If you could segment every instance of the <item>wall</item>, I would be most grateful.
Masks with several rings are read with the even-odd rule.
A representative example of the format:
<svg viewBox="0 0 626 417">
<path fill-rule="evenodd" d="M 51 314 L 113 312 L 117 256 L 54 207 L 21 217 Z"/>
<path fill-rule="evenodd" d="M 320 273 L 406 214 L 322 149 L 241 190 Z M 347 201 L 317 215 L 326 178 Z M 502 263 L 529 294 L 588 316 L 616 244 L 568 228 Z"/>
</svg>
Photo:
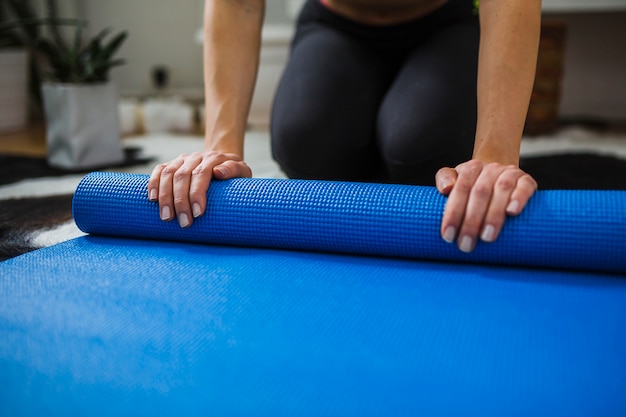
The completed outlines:
<svg viewBox="0 0 626 417">
<path fill-rule="evenodd" d="M 66 12 L 79 14 L 90 20 L 90 26 L 94 31 L 107 26 L 129 30 L 130 36 L 119 55 L 128 58 L 128 65 L 113 70 L 113 77 L 123 92 L 145 92 L 151 88 L 150 70 L 156 65 L 167 65 L 171 71 L 171 86 L 180 89 L 201 90 L 202 80 L 201 47 L 193 40 L 202 22 L 202 0 L 58 0 Z M 544 0 L 544 8 L 547 12 L 546 17 L 564 20 L 568 26 L 566 61 L 561 108 L 561 113 L 566 116 L 582 115 L 603 117 L 626 121 L 626 0 Z M 274 24 L 291 24 L 292 9 L 303 0 L 267 0 L 266 22 Z M 572 9 L 576 12 L 562 13 Z"/>
<path fill-rule="evenodd" d="M 150 73 L 155 66 L 164 65 L 169 69 L 171 81 L 170 86 L 176 90 L 201 90 L 202 82 L 202 48 L 196 41 L 197 34 L 202 25 L 203 8 L 204 0 L 78 0 L 80 14 L 90 20 L 90 25 L 94 30 L 108 26 L 129 30 L 130 35 L 119 55 L 128 58 L 128 65 L 114 70 L 113 78 L 118 84 L 122 92 L 131 93 L 142 93 L 151 89 L 152 83 Z M 288 9 L 285 0 L 268 0 L 266 8 L 266 23 L 289 23 Z"/>
<path fill-rule="evenodd" d="M 198 0 L 80 0 L 80 13 L 90 21 L 90 28 L 95 31 L 101 28 L 111 26 L 116 29 L 124 29 L 129 31 L 129 37 L 118 55 L 128 60 L 128 64 L 114 70 L 112 78 L 117 82 L 122 92 L 142 92 L 150 89 L 152 85 L 151 72 L 154 67 L 163 65 L 169 68 L 170 84 L 172 88 L 197 87 L 202 85 L 202 48 L 195 40 L 196 33 L 202 22 L 203 2 Z"/>
<path fill-rule="evenodd" d="M 626 123 L 626 12 L 597 12 L 591 13 L 550 14 L 546 17 L 564 22 L 567 26 L 566 62 L 562 88 L 561 114 L 567 117 L 586 116 L 613 119 Z"/>
</svg>

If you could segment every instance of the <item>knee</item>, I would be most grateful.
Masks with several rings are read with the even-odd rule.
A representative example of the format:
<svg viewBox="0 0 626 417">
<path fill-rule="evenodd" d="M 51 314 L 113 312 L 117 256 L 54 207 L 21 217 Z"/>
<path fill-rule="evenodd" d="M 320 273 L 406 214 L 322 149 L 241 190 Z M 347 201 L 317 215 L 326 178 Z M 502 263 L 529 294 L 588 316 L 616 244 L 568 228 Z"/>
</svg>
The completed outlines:
<svg viewBox="0 0 626 417">
<path fill-rule="evenodd" d="M 389 119 L 379 120 L 378 131 L 378 147 L 389 177 L 392 182 L 399 183 L 430 185 L 434 184 L 434 176 L 437 170 L 445 166 L 455 166 L 471 158 L 475 133 L 475 118 L 470 116 L 460 120 L 454 118 L 438 117 L 432 118 L 404 117 L 396 116 Z"/>
<path fill-rule="evenodd" d="M 307 153 L 304 149 L 307 143 L 310 143 L 312 132 L 305 129 L 305 125 L 300 118 L 288 114 L 288 112 L 278 112 L 274 110 L 271 117 L 270 132 L 272 155 L 274 159 L 280 166 L 287 176 L 293 178 L 306 178 L 306 174 L 307 166 L 305 154 Z"/>
</svg>

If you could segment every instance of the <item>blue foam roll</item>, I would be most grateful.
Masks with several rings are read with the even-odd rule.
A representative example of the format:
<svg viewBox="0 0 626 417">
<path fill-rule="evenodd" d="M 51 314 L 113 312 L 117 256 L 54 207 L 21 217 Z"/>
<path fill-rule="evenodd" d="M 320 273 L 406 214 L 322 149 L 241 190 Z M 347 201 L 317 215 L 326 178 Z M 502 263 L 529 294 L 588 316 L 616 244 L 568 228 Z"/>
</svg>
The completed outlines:
<svg viewBox="0 0 626 417">
<path fill-rule="evenodd" d="M 626 191 L 554 190 L 537 192 L 521 215 L 507 220 L 498 240 L 493 243 L 479 242 L 473 253 L 466 254 L 441 239 L 439 230 L 446 199 L 431 187 L 362 183 L 265 179 L 239 179 L 213 182 L 208 193 L 207 212 L 186 229 L 180 228 L 176 222 L 164 222 L 159 219 L 158 204 L 147 200 L 147 175 L 109 173 L 91 173 L 82 180 L 75 193 L 73 203 L 74 218 L 79 228 L 87 233 L 122 237 L 156 239 L 210 244 L 343 253 L 547 268 L 626 273 Z"/>
</svg>

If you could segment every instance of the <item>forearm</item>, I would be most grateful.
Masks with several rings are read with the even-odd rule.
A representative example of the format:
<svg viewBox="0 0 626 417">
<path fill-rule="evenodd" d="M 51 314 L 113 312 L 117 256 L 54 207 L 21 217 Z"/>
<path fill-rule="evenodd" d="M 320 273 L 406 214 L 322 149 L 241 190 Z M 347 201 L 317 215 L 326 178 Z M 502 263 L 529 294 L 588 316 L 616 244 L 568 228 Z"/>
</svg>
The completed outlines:
<svg viewBox="0 0 626 417">
<path fill-rule="evenodd" d="M 205 149 L 233 153 L 243 156 L 243 139 L 258 68 L 261 32 L 265 5 L 265 0 L 206 0 L 204 20 L 204 73 L 205 109 L 206 130 L 205 135 Z"/>
<path fill-rule="evenodd" d="M 498 162 L 504 164 L 518 165 L 520 144 L 535 76 L 541 17 L 541 0 L 480 0 L 481 34 L 477 91 L 478 97 L 478 113 L 474 157 L 484 162 Z"/>
</svg>

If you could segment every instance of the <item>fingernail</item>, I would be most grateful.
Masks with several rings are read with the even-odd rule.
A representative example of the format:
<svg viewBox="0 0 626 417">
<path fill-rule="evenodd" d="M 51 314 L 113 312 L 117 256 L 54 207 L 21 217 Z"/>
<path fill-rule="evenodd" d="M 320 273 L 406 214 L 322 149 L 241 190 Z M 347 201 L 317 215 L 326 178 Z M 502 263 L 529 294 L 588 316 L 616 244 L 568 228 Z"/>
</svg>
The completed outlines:
<svg viewBox="0 0 626 417">
<path fill-rule="evenodd" d="M 180 227 L 184 227 L 182 228 L 189 226 L 190 223 L 188 215 L 186 213 L 182 213 L 178 215 L 178 220 Z"/>
<path fill-rule="evenodd" d="M 169 207 L 168 206 L 164 206 L 161 211 L 161 220 L 169 220 L 171 217 L 171 211 Z"/>
<path fill-rule="evenodd" d="M 445 229 L 443 237 L 444 241 L 448 243 L 453 243 L 455 239 L 456 235 L 456 231 L 454 227 L 450 226 Z"/>
<path fill-rule="evenodd" d="M 468 236 L 464 236 L 461 240 L 459 245 L 459 249 L 464 252 L 468 253 L 472 251 L 474 247 L 473 240 L 472 238 Z"/>
<path fill-rule="evenodd" d="M 200 216 L 201 214 L 201 208 L 199 204 L 197 203 L 193 203 L 192 208 L 193 213 L 193 217 L 196 218 Z"/>
<path fill-rule="evenodd" d="M 492 242 L 494 241 L 495 233 L 495 228 L 491 225 L 486 225 L 483 230 L 482 234 L 481 235 L 481 240 L 485 241 L 486 242 Z"/>
<path fill-rule="evenodd" d="M 157 193 L 156 189 L 153 188 L 149 190 L 149 199 L 153 201 L 157 199 Z"/>
<path fill-rule="evenodd" d="M 452 180 L 449 178 L 444 178 L 443 180 L 442 178 L 440 185 L 441 189 L 445 189 L 449 187 L 452 183 Z"/>
<path fill-rule="evenodd" d="M 519 202 L 516 200 L 512 200 L 509 204 L 506 209 L 506 212 L 509 214 L 517 214 L 519 207 Z"/>
</svg>

